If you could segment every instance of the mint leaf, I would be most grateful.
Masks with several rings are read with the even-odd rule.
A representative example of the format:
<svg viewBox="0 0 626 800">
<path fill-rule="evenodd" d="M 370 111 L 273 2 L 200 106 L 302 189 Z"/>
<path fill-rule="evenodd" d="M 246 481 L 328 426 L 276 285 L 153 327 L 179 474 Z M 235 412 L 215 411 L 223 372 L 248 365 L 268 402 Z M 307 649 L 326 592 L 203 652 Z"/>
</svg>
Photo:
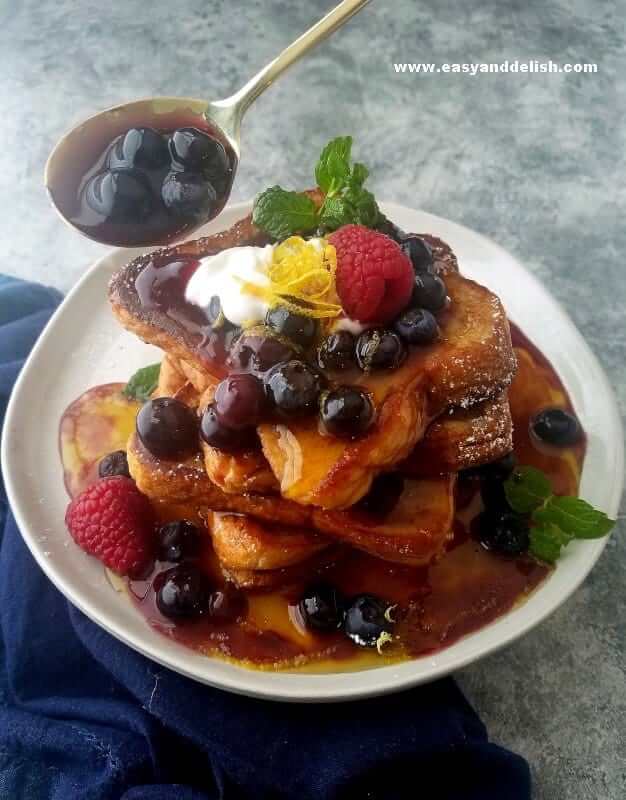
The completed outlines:
<svg viewBox="0 0 626 800">
<path fill-rule="evenodd" d="M 517 469 L 509 479 L 504 483 L 504 487 L 507 501 L 514 511 L 521 514 L 527 514 L 532 512 L 543 504 L 551 494 L 551 485 L 545 474 L 539 470 L 529 466 L 525 466 Z"/>
<path fill-rule="evenodd" d="M 375 229 L 381 221 L 381 213 L 372 193 L 362 187 L 369 174 L 367 167 L 359 162 L 351 164 L 352 137 L 346 136 L 332 139 L 323 150 L 315 169 L 315 174 L 318 186 L 325 194 L 324 202 L 319 210 L 309 196 L 302 193 L 287 191 L 278 186 L 271 187 L 260 194 L 255 200 L 252 217 L 254 224 L 268 233 L 274 240 L 279 241 L 292 235 L 309 233 L 319 228 L 329 233 L 349 223 L 359 224 Z"/>
<path fill-rule="evenodd" d="M 357 162 L 352 167 L 349 179 L 349 185 L 351 189 L 361 189 L 369 174 L 369 171 L 364 164 Z"/>
<path fill-rule="evenodd" d="M 574 497 L 563 497 L 551 496 L 543 507 L 535 511 L 533 515 L 533 520 L 542 525 L 550 525 L 558 527 L 562 533 L 576 539 L 592 539 L 604 537 L 615 526 L 615 521 L 609 519 L 605 513 L 594 508 L 588 503 L 580 498 Z"/>
<path fill-rule="evenodd" d="M 326 231 L 332 231 L 336 230 L 340 227 L 353 221 L 355 216 L 355 211 L 342 196 L 325 197 L 326 198 L 321 208 L 319 221 L 322 228 Z"/>
<path fill-rule="evenodd" d="M 342 195 L 346 201 L 351 205 L 354 210 L 354 216 L 353 221 L 369 228 L 376 228 L 380 222 L 381 214 L 373 194 L 363 188 L 356 190 L 349 190 Z"/>
<path fill-rule="evenodd" d="M 160 363 L 156 363 L 142 368 L 136 371 L 125 386 L 122 392 L 127 398 L 137 400 L 143 402 L 147 401 L 156 388 L 158 383 L 160 371 Z"/>
<path fill-rule="evenodd" d="M 568 544 L 572 537 L 565 533 L 558 527 L 552 524 L 548 523 L 530 528 L 530 543 L 529 550 L 532 555 L 539 559 L 549 563 L 555 563 L 560 556 L 562 548 Z"/>
<path fill-rule="evenodd" d="M 274 186 L 261 193 L 255 200 L 253 210 L 253 223 L 279 241 L 287 238 L 292 235 L 314 230 L 317 226 L 317 209 L 314 202 L 308 195 L 291 191 L 287 191 L 278 186 Z"/>
<path fill-rule="evenodd" d="M 315 169 L 315 176 L 318 186 L 328 195 L 332 196 L 345 186 L 350 176 L 350 161 L 352 142 L 352 136 L 334 138 L 326 145 L 321 154 Z"/>
<path fill-rule="evenodd" d="M 587 502 L 577 497 L 563 497 L 553 495 L 548 477 L 538 469 L 526 466 L 518 468 L 504 484 L 506 499 L 513 510 L 520 514 L 531 514 L 530 542 L 529 551 L 537 558 L 553 564 L 560 555 L 562 548 L 566 546 L 574 539 L 592 539 L 604 537 L 616 524 L 603 512 L 595 509 Z"/>
</svg>

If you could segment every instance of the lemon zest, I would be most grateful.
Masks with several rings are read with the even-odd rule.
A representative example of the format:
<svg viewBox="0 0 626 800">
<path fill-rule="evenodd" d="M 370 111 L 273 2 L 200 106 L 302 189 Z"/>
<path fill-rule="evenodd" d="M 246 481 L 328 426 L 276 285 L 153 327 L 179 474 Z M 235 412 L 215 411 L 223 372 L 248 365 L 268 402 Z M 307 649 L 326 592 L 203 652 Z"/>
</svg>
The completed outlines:
<svg viewBox="0 0 626 800">
<path fill-rule="evenodd" d="M 336 269 L 337 263 L 335 247 L 323 240 L 320 248 L 298 236 L 291 236 L 274 249 L 272 260 L 267 269 L 268 285 L 264 286 L 242 280 L 242 291 L 266 301 L 271 306 L 281 305 L 296 313 L 313 318 L 335 318 L 343 311 L 336 292 Z"/>
<path fill-rule="evenodd" d="M 376 647 L 379 655 L 382 655 L 382 652 L 385 645 L 393 642 L 393 637 L 389 632 L 383 631 L 379 636 L 376 641 Z"/>
</svg>

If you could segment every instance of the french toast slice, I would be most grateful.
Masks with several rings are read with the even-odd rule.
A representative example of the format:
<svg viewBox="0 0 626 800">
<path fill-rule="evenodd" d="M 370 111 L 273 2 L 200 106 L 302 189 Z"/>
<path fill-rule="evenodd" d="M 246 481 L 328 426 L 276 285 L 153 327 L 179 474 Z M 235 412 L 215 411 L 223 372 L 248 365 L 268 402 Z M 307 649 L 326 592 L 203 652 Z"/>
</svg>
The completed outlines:
<svg viewBox="0 0 626 800">
<path fill-rule="evenodd" d="M 377 419 L 370 433 L 352 443 L 322 435 L 316 419 L 307 419 L 281 424 L 263 424 L 258 428 L 265 456 L 279 481 L 282 495 L 299 503 L 333 509 L 344 509 L 354 504 L 367 492 L 375 476 L 408 457 L 432 420 L 436 418 L 450 405 L 466 408 L 498 393 L 510 383 L 516 366 L 508 322 L 499 299 L 485 288 L 451 271 L 446 279 L 451 305 L 440 317 L 441 339 L 433 345 L 412 353 L 403 366 L 391 372 L 355 375 L 351 383 L 365 388 L 372 396 L 377 409 Z"/>
<path fill-rule="evenodd" d="M 441 553 L 450 534 L 454 512 L 454 494 L 455 476 L 442 476 L 425 481 L 408 479 L 405 483 L 404 491 L 394 510 L 382 520 L 357 509 L 331 512 L 295 503 L 277 495 L 227 494 L 210 481 L 204 469 L 202 456 L 198 454 L 184 462 L 169 462 L 153 457 L 142 444 L 134 432 L 127 443 L 127 455 L 130 472 L 140 491 L 154 501 L 188 505 L 191 511 L 207 518 L 209 511 L 246 515 L 265 524 L 264 531 L 270 532 L 286 528 L 317 532 L 333 539 L 357 547 L 383 559 L 400 563 L 426 564 Z"/>
<path fill-rule="evenodd" d="M 316 575 L 320 573 L 329 566 L 336 563 L 347 555 L 349 549 L 341 545 L 334 544 L 305 560 L 287 567 L 262 570 L 253 570 L 235 567 L 223 562 L 219 562 L 222 572 L 226 578 L 241 588 L 254 591 L 266 591 L 287 586 L 304 581 L 308 582 L 314 580 Z"/>
<path fill-rule="evenodd" d="M 206 348 L 206 337 L 203 332 L 187 328 L 181 321 L 180 308 L 169 313 L 160 308 L 142 303 L 139 285 L 141 275 L 156 257 L 167 258 L 197 259 L 215 254 L 225 249 L 237 246 L 263 246 L 271 242 L 266 233 L 254 225 L 250 214 L 225 231 L 158 250 L 138 257 L 113 275 L 109 285 L 109 300 L 114 314 L 122 325 L 141 339 L 160 348 L 183 362 L 187 368 L 221 379 L 224 375 L 224 367 L 212 360 Z M 425 234 L 424 238 L 432 249 L 436 271 L 443 276 L 458 271 L 457 259 L 449 246 L 436 236 Z M 318 204 L 322 202 L 323 196 L 317 189 L 306 193 Z"/>
<path fill-rule="evenodd" d="M 253 571 L 263 571 L 286 568 L 309 559 L 329 547 L 333 543 L 328 538 L 308 529 L 276 525 L 270 527 L 265 523 L 246 515 L 223 514 L 218 512 L 210 512 L 207 516 L 207 524 L 212 538 L 213 548 L 222 565 L 228 568 Z"/>
<path fill-rule="evenodd" d="M 406 476 L 415 477 L 429 477 L 433 475 L 459 471 L 493 462 L 513 450 L 513 426 L 507 390 L 494 397 L 466 409 L 451 407 L 428 427 L 425 435 L 405 460 L 396 466 L 397 471 Z"/>
<path fill-rule="evenodd" d="M 433 345 L 411 353 L 403 366 L 391 372 L 353 375 L 350 382 L 364 387 L 372 396 L 377 409 L 377 419 L 370 433 L 353 443 L 322 435 L 315 420 L 260 425 L 259 431 L 264 453 L 284 497 L 301 504 L 333 509 L 348 508 L 366 494 L 376 474 L 407 458 L 431 422 L 450 405 L 468 406 L 494 395 L 509 384 L 516 367 L 508 323 L 499 299 L 483 287 L 460 275 L 451 249 L 435 237 L 423 235 L 433 248 L 436 270 L 445 275 L 451 305 L 440 317 L 441 339 Z M 156 254 L 139 257 L 112 278 L 109 294 L 113 310 L 123 325 L 202 375 L 220 379 L 224 370 L 206 355 L 206 334 L 191 329 L 181 322 L 181 313 L 193 313 L 193 307 L 169 313 L 141 302 L 139 284 Z M 267 238 L 247 218 L 221 234 L 158 251 L 157 257 L 201 257 L 233 245 L 264 244 Z M 262 473 L 263 492 L 272 484 L 257 462 L 245 468 L 254 484 Z"/>
<path fill-rule="evenodd" d="M 418 443 L 405 461 L 398 465 L 397 471 L 409 477 L 430 477 L 479 466 L 499 458 L 512 450 L 512 422 L 507 393 L 503 393 L 468 408 L 449 407 L 443 414 L 429 425 L 422 440 Z M 265 494 L 279 492 L 278 483 L 263 453 L 258 451 L 231 454 L 221 451 L 202 442 L 205 467 L 210 480 L 226 492 L 238 494 L 253 493 Z M 177 361 L 167 354 L 163 359 L 159 384 L 153 396 L 175 396 L 201 412 L 212 399 L 215 383 L 201 394 L 194 391 Z"/>
</svg>

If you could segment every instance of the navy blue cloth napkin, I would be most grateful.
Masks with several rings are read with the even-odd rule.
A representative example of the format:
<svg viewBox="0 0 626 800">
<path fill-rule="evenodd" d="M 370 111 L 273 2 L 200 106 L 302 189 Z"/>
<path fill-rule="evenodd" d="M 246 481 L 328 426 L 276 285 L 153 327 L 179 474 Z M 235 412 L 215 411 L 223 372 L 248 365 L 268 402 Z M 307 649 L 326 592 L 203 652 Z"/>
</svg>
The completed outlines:
<svg viewBox="0 0 626 800">
<path fill-rule="evenodd" d="M 322 705 L 279 704 L 236 696 L 195 683 L 149 661 L 104 632 L 68 603 L 38 568 L 22 540 L 0 484 L 0 668 L 0 798 L 72 800 L 143 800 L 239 798 L 286 800 L 362 798 L 388 800 L 433 796 L 441 800 L 529 800 L 530 774 L 525 760 L 488 741 L 484 727 L 451 678 L 393 696 L 346 704 Z M 61 297 L 52 290 L 0 276 L 0 425 L 15 378 L 33 344 Z"/>
</svg>

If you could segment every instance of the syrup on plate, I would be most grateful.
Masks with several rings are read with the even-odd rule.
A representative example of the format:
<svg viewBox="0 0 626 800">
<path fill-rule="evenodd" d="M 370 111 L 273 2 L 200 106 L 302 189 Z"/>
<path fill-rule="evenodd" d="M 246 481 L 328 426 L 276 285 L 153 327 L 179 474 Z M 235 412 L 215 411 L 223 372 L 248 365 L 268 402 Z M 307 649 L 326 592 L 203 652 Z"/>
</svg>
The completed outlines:
<svg viewBox="0 0 626 800">
<path fill-rule="evenodd" d="M 395 631 L 399 642 L 383 650 L 383 655 L 357 647 L 341 633 L 317 634 L 304 627 L 296 606 L 305 585 L 292 585 L 281 590 L 247 593 L 248 608 L 243 620 L 219 624 L 205 619 L 180 625 L 164 618 L 156 608 L 153 578 L 170 564 L 158 564 L 146 580 L 126 582 L 130 597 L 153 628 L 191 648 L 263 669 L 281 668 L 326 671 L 363 668 L 424 655 L 449 646 L 463 636 L 475 632 L 522 602 L 550 574 L 550 568 L 527 555 L 510 559 L 486 551 L 472 535 L 472 521 L 482 508 L 477 480 L 465 477 L 459 480 L 453 538 L 444 557 L 430 566 L 420 568 L 391 564 L 351 548 L 343 558 L 325 568 L 322 576 L 348 596 L 370 592 L 398 605 L 401 612 Z M 520 367 L 508 394 L 514 423 L 514 449 L 519 463 L 540 468 L 548 475 L 557 493 L 576 495 L 585 451 L 584 438 L 572 448 L 552 448 L 539 444 L 529 433 L 529 420 L 540 410 L 552 405 L 573 411 L 568 395 L 548 360 L 512 325 L 512 337 Z M 61 421 L 60 442 L 68 492 L 75 495 L 96 478 L 98 461 L 108 452 L 125 447 L 138 407 L 121 396 L 122 383 L 90 389 L 69 407 Z M 224 583 L 207 534 L 200 563 L 217 588 Z M 156 510 L 163 521 L 189 518 L 189 506 L 162 505 Z"/>
</svg>

